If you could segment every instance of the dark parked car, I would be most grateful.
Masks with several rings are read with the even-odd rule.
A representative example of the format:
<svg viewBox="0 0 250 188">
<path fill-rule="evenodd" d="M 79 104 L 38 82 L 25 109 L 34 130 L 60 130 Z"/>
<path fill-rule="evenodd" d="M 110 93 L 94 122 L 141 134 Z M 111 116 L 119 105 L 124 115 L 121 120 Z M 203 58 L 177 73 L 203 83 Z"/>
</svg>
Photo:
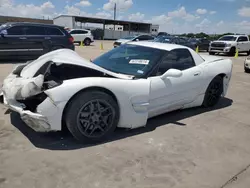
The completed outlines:
<svg viewBox="0 0 250 188">
<path fill-rule="evenodd" d="M 202 50 L 207 51 L 209 50 L 209 46 L 210 42 L 208 39 L 196 38 L 192 38 L 188 41 L 197 47 L 198 46 L 200 51 L 201 50 L 204 51 Z"/>
<path fill-rule="evenodd" d="M 174 36 L 160 36 L 156 38 L 155 38 L 154 42 L 168 43 L 177 44 L 181 45 L 186 46 L 192 49 L 195 49 L 195 45 L 194 45 L 191 43 L 185 38 Z"/>
<path fill-rule="evenodd" d="M 58 49 L 64 48 L 68 48 L 73 50 L 75 49 L 74 44 L 74 40 L 72 36 L 62 27 L 54 25 L 34 23 L 28 23 L 20 22 L 18 23 L 7 23 L 0 26 L 0 59 L 20 59 L 18 58 L 32 59 L 36 58 L 48 52 Z"/>
</svg>

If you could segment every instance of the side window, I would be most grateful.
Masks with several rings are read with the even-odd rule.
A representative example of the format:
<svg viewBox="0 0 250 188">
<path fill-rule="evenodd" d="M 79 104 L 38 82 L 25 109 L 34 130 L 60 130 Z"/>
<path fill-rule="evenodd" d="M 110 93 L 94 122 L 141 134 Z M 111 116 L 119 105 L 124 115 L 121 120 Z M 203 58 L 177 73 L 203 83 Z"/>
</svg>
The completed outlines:
<svg viewBox="0 0 250 188">
<path fill-rule="evenodd" d="M 35 35 L 46 35 L 45 28 L 44 27 L 32 26 L 28 26 L 24 28 L 24 31 L 26 35 L 32 35 L 30 36 Z"/>
<path fill-rule="evenodd" d="M 48 35 L 59 36 L 63 36 L 64 35 L 58 28 L 48 27 L 47 29 L 46 27 L 47 33 Z"/>
<path fill-rule="evenodd" d="M 23 26 L 14 26 L 8 29 L 7 30 L 7 34 L 10 35 L 25 35 L 24 31 L 23 27 L 24 28 Z"/>
<path fill-rule="evenodd" d="M 87 31 L 79 30 L 74 30 L 69 33 L 71 34 L 87 34 L 88 32 Z"/>
<path fill-rule="evenodd" d="M 193 67 L 195 66 L 195 63 L 191 54 L 188 49 L 176 49 L 171 51 L 163 58 L 163 59 L 159 66 L 159 68 L 157 74 L 157 75 L 161 75 L 163 74 L 170 69 L 177 69 L 182 71 Z"/>
<path fill-rule="evenodd" d="M 238 42 L 243 42 L 248 41 L 247 37 L 241 36 L 240 38 L 239 36 Z"/>
<path fill-rule="evenodd" d="M 79 34 L 87 34 L 89 32 L 81 30 L 80 30 Z"/>
<path fill-rule="evenodd" d="M 140 36 L 137 38 L 141 41 L 148 40 L 151 39 L 149 37 L 151 36 L 143 35 L 141 36 Z"/>
</svg>

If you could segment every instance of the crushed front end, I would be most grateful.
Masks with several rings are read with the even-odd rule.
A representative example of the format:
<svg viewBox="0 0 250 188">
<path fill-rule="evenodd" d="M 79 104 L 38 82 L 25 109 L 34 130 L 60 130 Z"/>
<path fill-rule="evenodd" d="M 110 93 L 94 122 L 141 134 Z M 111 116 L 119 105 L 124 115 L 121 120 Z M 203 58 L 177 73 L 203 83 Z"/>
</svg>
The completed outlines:
<svg viewBox="0 0 250 188">
<path fill-rule="evenodd" d="M 0 102 L 13 111 L 19 113 L 22 120 L 30 127 L 34 130 L 38 132 L 47 132 L 52 130 L 48 118 L 43 114 L 43 110 L 45 106 L 50 109 L 57 110 L 57 108 L 49 98 L 42 90 L 44 86 L 44 75 L 39 75 L 36 77 L 28 79 L 20 77 L 20 73 L 27 64 L 23 64 L 16 67 L 5 79 L 3 83 L 2 87 L 0 91 Z"/>
</svg>

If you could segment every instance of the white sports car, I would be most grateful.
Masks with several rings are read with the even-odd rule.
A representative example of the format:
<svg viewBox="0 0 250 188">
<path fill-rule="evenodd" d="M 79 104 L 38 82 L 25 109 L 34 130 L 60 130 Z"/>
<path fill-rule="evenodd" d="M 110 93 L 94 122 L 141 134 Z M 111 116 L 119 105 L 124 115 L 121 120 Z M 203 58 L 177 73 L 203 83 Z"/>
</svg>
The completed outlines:
<svg viewBox="0 0 250 188">
<path fill-rule="evenodd" d="M 23 121 L 34 130 L 39 132 L 60 131 L 66 126 L 77 140 L 92 142 L 101 141 L 112 134 L 117 126 L 132 129 L 145 126 L 149 118 L 174 110 L 202 106 L 208 107 L 216 105 L 221 96 L 225 96 L 227 91 L 232 72 L 232 61 L 228 59 L 221 59 L 211 56 L 201 56 L 187 47 L 171 44 L 148 42 L 131 42 L 114 49 L 95 59 L 92 63 L 80 57 L 76 52 L 66 49 L 62 49 L 48 53 L 33 61 L 16 67 L 10 75 L 4 80 L 1 94 L 2 102 L 11 109 L 19 113 Z"/>
</svg>

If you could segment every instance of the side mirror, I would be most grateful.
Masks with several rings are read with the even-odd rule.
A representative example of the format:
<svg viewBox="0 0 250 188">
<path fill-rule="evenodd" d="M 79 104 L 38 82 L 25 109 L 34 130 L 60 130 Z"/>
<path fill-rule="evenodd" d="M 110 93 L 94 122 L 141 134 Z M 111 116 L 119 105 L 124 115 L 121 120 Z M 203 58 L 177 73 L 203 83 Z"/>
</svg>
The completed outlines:
<svg viewBox="0 0 250 188">
<path fill-rule="evenodd" d="M 163 80 L 169 77 L 172 77 L 177 78 L 182 76 L 183 75 L 182 71 L 175 69 L 170 69 L 162 75 L 161 76 L 162 81 Z"/>
<path fill-rule="evenodd" d="M 0 33 L 1 38 L 2 37 L 6 37 L 4 36 L 7 35 L 7 31 L 6 30 L 2 30 Z"/>
</svg>

